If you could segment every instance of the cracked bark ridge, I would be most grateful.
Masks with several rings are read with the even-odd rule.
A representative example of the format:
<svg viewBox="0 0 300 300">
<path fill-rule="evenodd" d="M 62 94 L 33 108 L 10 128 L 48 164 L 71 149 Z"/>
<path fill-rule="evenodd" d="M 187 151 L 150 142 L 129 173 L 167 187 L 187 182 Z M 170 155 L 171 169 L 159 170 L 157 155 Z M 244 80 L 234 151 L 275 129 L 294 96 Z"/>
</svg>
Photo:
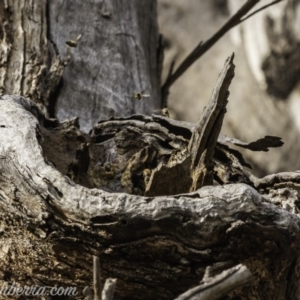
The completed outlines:
<svg viewBox="0 0 300 300">
<path fill-rule="evenodd" d="M 47 68 L 48 58 L 48 52 L 46 34 L 47 25 L 46 22 L 46 1 L 36 1 L 32 4 L 21 1 L 16 5 L 9 1 L 2 1 L 0 8 L 0 13 L 1 19 L 6 21 L 1 23 L 1 56 L 0 79 L 1 93 L 21 94 L 27 97 L 40 98 L 35 94 L 42 90 L 41 85 Z M 10 23 L 6 20 L 12 20 Z"/>
</svg>

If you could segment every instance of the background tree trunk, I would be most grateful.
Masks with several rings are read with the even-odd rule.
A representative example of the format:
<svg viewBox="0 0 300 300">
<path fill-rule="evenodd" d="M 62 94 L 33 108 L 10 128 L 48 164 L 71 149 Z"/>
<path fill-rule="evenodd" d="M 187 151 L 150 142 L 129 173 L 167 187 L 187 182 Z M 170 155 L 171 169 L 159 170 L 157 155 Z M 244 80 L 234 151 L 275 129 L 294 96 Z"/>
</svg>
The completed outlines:
<svg viewBox="0 0 300 300">
<path fill-rule="evenodd" d="M 111 112 L 124 116 L 136 112 L 147 113 L 159 105 L 159 62 L 155 2 L 143 1 L 101 1 L 92 3 L 75 1 L 65 8 L 67 2 L 6 1 L 0 5 L 0 14 L 4 20 L 1 30 L 0 164 L 0 226 L 1 230 L 0 261 L 0 285 L 10 284 L 46 286 L 77 286 L 78 299 L 84 299 L 83 288 L 92 285 L 92 263 L 94 255 L 100 256 L 102 281 L 111 276 L 117 279 L 116 299 L 171 299 L 202 282 L 208 283 L 215 275 L 242 263 L 252 272 L 253 280 L 246 285 L 227 292 L 222 299 L 298 299 L 299 265 L 299 212 L 298 197 L 299 173 L 283 173 L 259 179 L 242 168 L 248 164 L 238 152 L 228 147 L 228 143 L 257 151 L 280 146 L 280 139 L 267 137 L 252 143 L 246 143 L 218 135 L 227 102 L 229 84 L 233 75 L 233 56 L 228 60 L 215 88 L 211 101 L 198 124 L 177 121 L 161 116 L 138 115 L 125 118 L 111 118 L 94 126 L 90 134 L 80 132 L 78 118 L 60 122 L 53 118 L 56 105 L 60 117 L 78 115 L 82 117 L 84 131 L 101 117 L 110 117 Z M 189 194 L 192 179 L 206 179 L 204 175 L 214 179 L 214 186 L 206 186 Z M 144 88 L 152 97 L 138 101 L 132 96 Z M 91 24 L 99 24 L 101 33 L 92 28 Z M 174 188 L 179 189 L 181 194 L 174 195 Z M 197 187 L 201 180 L 197 180 L 192 187 Z M 188 149 L 197 149 L 191 154 Z M 19 299 L 29 299 L 24 295 Z"/>
<path fill-rule="evenodd" d="M 20 94 L 46 106 L 48 113 L 52 116 L 57 115 L 62 119 L 78 116 L 83 130 L 88 131 L 99 120 L 112 115 L 128 116 L 134 113 L 151 114 L 155 108 L 160 108 L 159 92 L 160 84 L 160 71 L 158 62 L 160 53 L 157 22 L 156 1 L 131 1 L 127 3 L 116 1 L 92 1 L 88 2 L 74 1 L 23 1 L 18 2 L 8 1 L 2 2 L 0 16 L 5 21 L 2 25 L 1 62 L 1 93 Z M 151 95 L 150 102 L 138 101 L 134 98 L 134 94 L 144 92 Z M 71 48 L 66 45 L 66 41 L 75 40 L 79 35 L 83 35 L 77 42 L 77 47 Z M 69 60 L 71 55 L 70 63 L 63 74 L 63 67 Z"/>
<path fill-rule="evenodd" d="M 63 84 L 57 96 L 57 116 L 62 119 L 78 116 L 83 130 L 88 131 L 98 121 L 114 113 L 119 116 L 127 116 L 137 113 L 151 114 L 153 110 L 160 107 L 160 98 L 159 94 L 160 82 L 160 72 L 158 64 L 159 55 L 159 42 L 157 20 L 156 1 L 137 0 L 124 2 L 124 1 L 61 1 L 48 1 L 49 11 L 49 33 L 51 40 L 57 44 L 60 53 L 64 53 L 66 48 L 65 41 L 76 38 L 79 34 L 83 34 L 73 54 L 71 61 L 63 76 Z M 133 94 L 143 92 L 151 95 L 150 102 L 136 101 Z"/>
</svg>

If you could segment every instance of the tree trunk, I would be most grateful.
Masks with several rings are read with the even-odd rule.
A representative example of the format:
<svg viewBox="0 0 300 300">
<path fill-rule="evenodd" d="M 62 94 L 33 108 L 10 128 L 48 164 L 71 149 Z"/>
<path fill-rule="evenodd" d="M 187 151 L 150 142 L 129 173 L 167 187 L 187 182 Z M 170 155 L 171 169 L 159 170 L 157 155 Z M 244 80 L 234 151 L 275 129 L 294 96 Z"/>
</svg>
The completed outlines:
<svg viewBox="0 0 300 300">
<path fill-rule="evenodd" d="M 78 293 L 76 299 L 84 299 L 87 285 L 92 289 L 93 278 L 92 265 L 94 256 L 100 257 L 102 282 L 109 277 L 117 279 L 115 299 L 173 299 L 203 281 L 197 291 L 213 290 L 208 286 L 232 275 L 248 268 L 252 274 L 252 281 L 246 276 L 231 289 L 229 283 L 213 297 L 203 299 L 246 299 L 298 299 L 299 265 L 299 206 L 297 192 L 300 179 L 299 173 L 282 173 L 259 179 L 244 169 L 248 164 L 237 150 L 230 149 L 229 144 L 257 151 L 265 151 L 283 145 L 279 138 L 268 136 L 251 143 L 245 143 L 219 134 L 226 109 L 229 85 L 234 75 L 233 55 L 228 59 L 215 87 L 210 101 L 197 124 L 176 121 L 163 116 L 145 115 L 159 104 L 159 60 L 157 56 L 157 37 L 154 2 L 139 1 L 124 3 L 103 1 L 91 7 L 74 0 L 69 11 L 64 6 L 66 2 L 6 2 L 2 4 L 0 14 L 7 21 L 2 24 L 1 60 L 2 94 L 0 98 L 0 204 L 1 208 L 0 285 L 76 287 Z M 85 131 L 96 119 L 96 115 L 109 118 L 96 124 L 88 135 L 80 130 L 77 117 L 60 123 L 53 117 L 56 100 L 58 105 L 58 114 L 62 116 L 77 114 L 84 117 L 89 110 L 92 121 L 84 122 Z M 126 101 L 121 95 L 141 93 L 144 88 L 152 98 Z M 93 39 L 99 34 L 108 40 L 99 51 Z M 88 25 L 93 21 L 101 23 L 101 33 L 92 32 Z M 109 107 L 119 116 L 141 111 L 145 114 L 126 117 L 109 116 Z M 90 71 L 96 63 L 94 52 L 98 50 L 101 72 Z M 57 49 L 55 55 L 48 53 L 48 45 Z M 59 299 L 52 294 L 39 299 Z M 80 16 L 86 9 L 89 13 L 85 19 Z M 188 292 L 190 298 L 197 293 L 193 290 Z M 80 99 L 94 99 L 88 104 Z M 29 299 L 24 293 L 19 299 Z M 65 46 L 66 58 L 57 54 L 64 53 Z M 75 82 L 79 93 L 74 93 Z M 65 294 L 64 299 L 75 299 Z M 177 299 L 188 299 L 183 294 Z M 3 293 L 0 299 L 8 299 Z"/>
<path fill-rule="evenodd" d="M 57 116 L 62 119 L 78 116 L 83 130 L 88 131 L 98 121 L 114 113 L 119 116 L 128 116 L 134 113 L 152 114 L 153 110 L 160 107 L 159 96 L 160 79 L 158 61 L 160 55 L 157 22 L 156 1 L 137 0 L 133 1 L 73 1 L 49 1 L 49 34 L 51 38 L 57 45 L 61 54 L 66 50 L 65 41 L 76 38 L 80 33 L 83 37 L 78 41 L 78 46 L 73 53 L 72 59 L 63 77 L 63 84 L 57 96 Z M 133 94 L 144 92 L 151 95 L 150 102 L 136 101 Z"/>
<path fill-rule="evenodd" d="M 29 98 L 35 102 L 44 105 L 51 116 L 57 115 L 62 119 L 78 116 L 83 130 L 88 131 L 99 120 L 112 115 L 123 116 L 128 116 L 134 113 L 151 114 L 155 108 L 160 108 L 159 92 L 160 82 L 160 66 L 159 62 L 161 55 L 156 17 L 156 1 L 131 1 L 127 3 L 116 1 L 92 1 L 88 2 L 76 1 L 35 1 L 31 2 L 23 0 L 19 2 L 7 1 L 2 2 L 0 16 L 7 21 L 2 24 L 1 63 L 1 93 L 19 94 Z M 151 98 L 149 102 L 137 101 L 133 95 L 143 92 L 150 94 Z M 73 42 L 73 47 L 68 46 L 65 42 Z M 64 66 L 71 60 L 64 73 Z"/>
</svg>

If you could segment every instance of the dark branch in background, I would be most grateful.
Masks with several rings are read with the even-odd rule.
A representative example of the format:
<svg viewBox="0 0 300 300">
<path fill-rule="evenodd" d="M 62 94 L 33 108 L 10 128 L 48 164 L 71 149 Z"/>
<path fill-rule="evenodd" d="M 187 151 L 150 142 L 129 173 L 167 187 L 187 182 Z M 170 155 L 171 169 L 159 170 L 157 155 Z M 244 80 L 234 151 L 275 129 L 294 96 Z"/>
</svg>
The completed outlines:
<svg viewBox="0 0 300 300">
<path fill-rule="evenodd" d="M 245 15 L 261 0 L 248 0 L 221 28 L 209 39 L 205 43 L 200 42 L 192 52 L 188 55 L 171 76 L 168 77 L 166 81 L 163 85 L 161 91 L 161 108 L 167 107 L 167 99 L 169 92 L 169 90 L 172 85 L 189 67 L 205 53 L 222 37 L 230 30 L 234 27 L 261 10 L 284 0 L 277 0 L 267 5 L 253 13 L 248 16 Z M 246 16 L 245 18 L 242 17 Z"/>
<path fill-rule="evenodd" d="M 171 63 L 170 66 L 169 71 L 167 76 L 167 80 L 172 76 L 176 61 L 176 58 L 174 58 Z"/>
<path fill-rule="evenodd" d="M 273 5 L 283 1 L 284 0 L 277 0 L 275 1 L 274 1 L 266 5 L 265 5 L 252 13 L 246 16 L 241 21 L 241 23 L 248 19 L 249 18 L 253 16 L 259 12 Z"/>
</svg>

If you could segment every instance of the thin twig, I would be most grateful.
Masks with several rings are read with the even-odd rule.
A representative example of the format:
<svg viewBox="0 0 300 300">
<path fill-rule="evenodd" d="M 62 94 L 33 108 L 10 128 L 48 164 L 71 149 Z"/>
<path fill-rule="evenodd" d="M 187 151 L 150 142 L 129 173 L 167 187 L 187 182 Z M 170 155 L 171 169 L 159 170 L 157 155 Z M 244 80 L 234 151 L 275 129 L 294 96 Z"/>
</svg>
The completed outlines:
<svg viewBox="0 0 300 300">
<path fill-rule="evenodd" d="M 101 300 L 101 273 L 99 257 L 95 256 L 93 256 L 93 276 L 94 294 L 94 300 Z"/>
<path fill-rule="evenodd" d="M 209 38 L 206 42 L 198 44 L 195 48 L 184 60 L 170 77 L 166 81 L 162 87 L 161 91 L 162 107 L 167 107 L 167 99 L 169 92 L 169 90 L 173 83 L 197 60 L 205 53 L 222 37 L 230 30 L 237 25 L 246 19 L 241 19 L 261 0 L 248 0 L 220 29 L 219 29 L 211 38 Z M 267 6 L 272 5 L 280 1 L 278 0 Z"/>
<path fill-rule="evenodd" d="M 218 275 L 211 278 L 206 278 L 203 283 L 196 287 L 189 290 L 174 300 L 215 300 L 226 295 L 227 293 L 236 288 L 250 282 L 252 278 L 252 274 L 247 268 L 246 266 L 240 264 L 232 268 L 225 271 Z"/>
<path fill-rule="evenodd" d="M 283 0 L 278 0 L 274 1 L 260 8 L 248 15 L 243 18 L 240 23 L 244 22 L 244 21 L 253 16 L 259 12 L 271 6 L 280 2 L 285 1 Z"/>
</svg>

